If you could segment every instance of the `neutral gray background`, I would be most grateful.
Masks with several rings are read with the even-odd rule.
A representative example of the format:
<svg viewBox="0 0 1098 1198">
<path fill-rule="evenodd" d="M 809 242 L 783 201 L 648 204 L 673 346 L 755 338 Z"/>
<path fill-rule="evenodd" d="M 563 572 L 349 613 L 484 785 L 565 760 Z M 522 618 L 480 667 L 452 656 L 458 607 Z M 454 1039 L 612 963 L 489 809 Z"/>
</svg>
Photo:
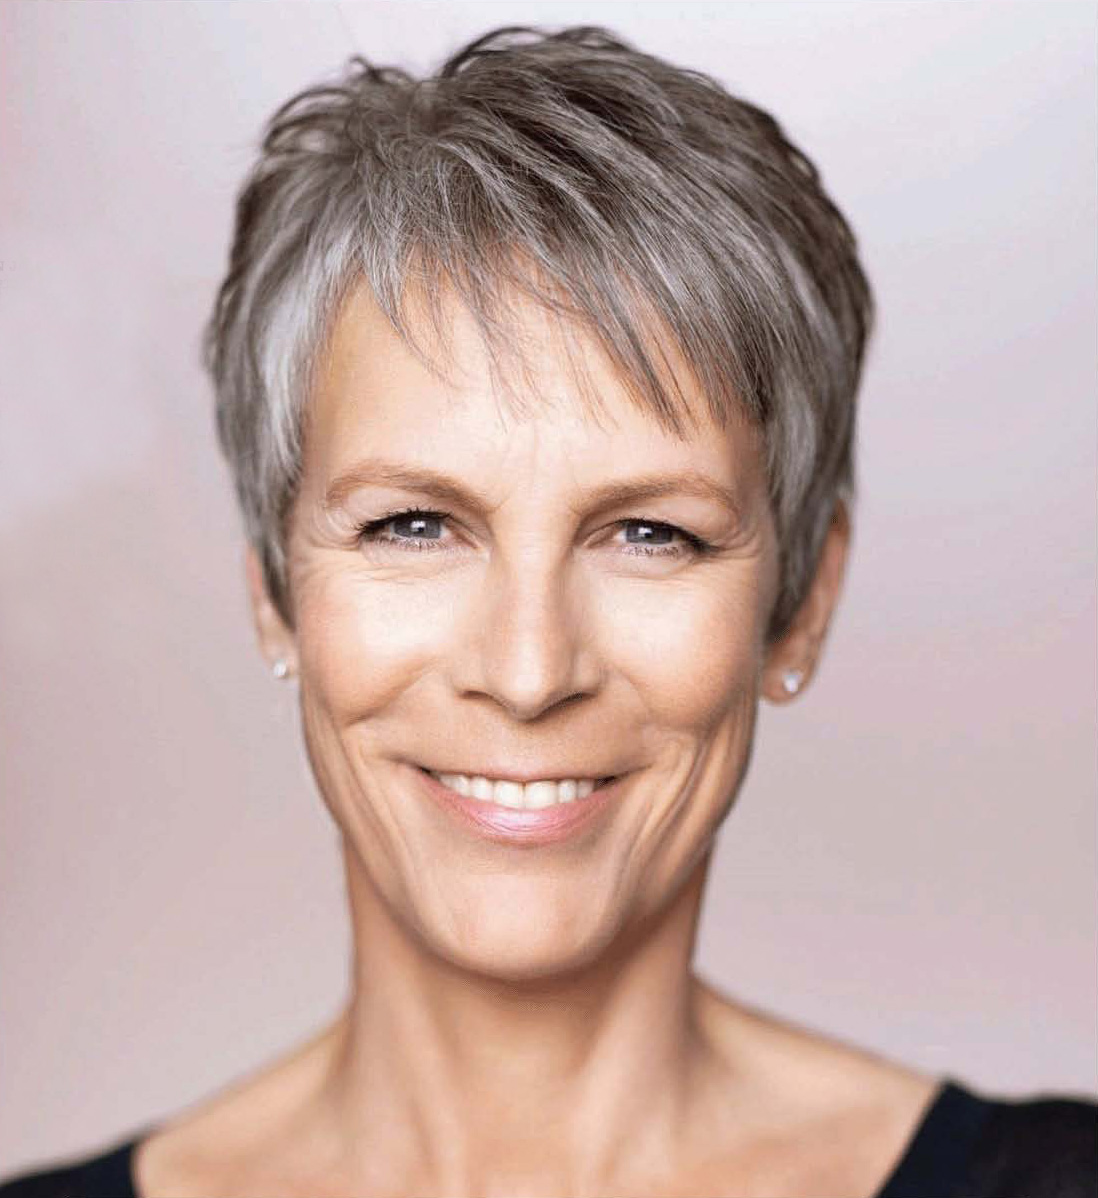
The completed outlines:
<svg viewBox="0 0 1098 1198">
<path fill-rule="evenodd" d="M 917 1065 L 997 1091 L 1096 1091 L 1095 599 L 1096 23 L 1093 4 L 964 3 L 644 4 L 449 3 L 7 4 L 0 5 L 0 603 L 0 1173 L 49 1155 L 86 1150 L 194 1102 L 314 1031 L 343 1001 L 347 940 L 335 834 L 312 789 L 297 738 L 292 689 L 272 683 L 250 641 L 235 511 L 215 445 L 196 341 L 225 261 L 232 202 L 263 119 L 294 91 L 335 71 L 351 51 L 422 68 L 493 24 L 600 22 L 772 109 L 817 163 L 860 236 L 882 313 L 863 392 L 860 443 L 863 494 L 849 583 L 821 676 L 799 704 L 764 711 L 754 764 L 711 873 L 699 969 L 742 999 Z"/>
</svg>

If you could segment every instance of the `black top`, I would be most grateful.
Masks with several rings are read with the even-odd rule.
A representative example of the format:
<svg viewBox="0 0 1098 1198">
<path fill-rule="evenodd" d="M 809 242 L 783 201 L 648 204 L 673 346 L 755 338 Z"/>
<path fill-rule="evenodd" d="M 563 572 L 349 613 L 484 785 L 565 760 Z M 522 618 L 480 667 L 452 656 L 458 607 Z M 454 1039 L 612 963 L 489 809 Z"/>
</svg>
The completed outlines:
<svg viewBox="0 0 1098 1198">
<path fill-rule="evenodd" d="M 1098 1193 L 1098 1101 L 1088 1097 L 1041 1095 L 1024 1099 L 997 1099 L 978 1094 L 954 1079 L 945 1077 L 885 1183 L 872 1198 L 1095 1198 Z M 0 1198 L 137 1198 L 130 1171 L 134 1147 L 155 1128 L 149 1127 L 98 1155 L 20 1175 L 0 1185 Z"/>
</svg>

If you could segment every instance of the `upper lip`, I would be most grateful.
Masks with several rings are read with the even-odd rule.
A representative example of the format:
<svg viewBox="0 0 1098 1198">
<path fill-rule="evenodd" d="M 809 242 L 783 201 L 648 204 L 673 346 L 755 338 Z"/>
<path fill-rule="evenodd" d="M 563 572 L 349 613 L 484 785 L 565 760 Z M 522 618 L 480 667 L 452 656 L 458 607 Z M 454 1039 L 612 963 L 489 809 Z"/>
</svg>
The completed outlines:
<svg viewBox="0 0 1098 1198">
<path fill-rule="evenodd" d="M 558 768 L 548 767 L 542 772 L 518 772 L 504 768 L 462 769 L 448 768 L 438 768 L 421 764 L 421 768 L 436 774 L 459 774 L 469 777 L 481 776 L 496 781 L 510 781 L 523 784 L 539 781 L 553 781 L 589 779 L 598 780 L 617 776 L 613 771 L 593 772 L 585 770 L 563 770 Z"/>
</svg>

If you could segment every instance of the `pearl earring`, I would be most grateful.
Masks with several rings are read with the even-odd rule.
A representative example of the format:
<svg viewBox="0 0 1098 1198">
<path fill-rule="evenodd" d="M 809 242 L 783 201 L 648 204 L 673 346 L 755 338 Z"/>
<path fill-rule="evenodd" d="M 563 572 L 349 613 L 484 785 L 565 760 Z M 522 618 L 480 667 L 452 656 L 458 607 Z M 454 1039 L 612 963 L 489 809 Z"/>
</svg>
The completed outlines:
<svg viewBox="0 0 1098 1198">
<path fill-rule="evenodd" d="M 285 659 L 279 658 L 273 664 L 272 669 L 272 673 L 275 679 L 282 680 L 288 676 L 289 672 L 289 668 Z"/>
<path fill-rule="evenodd" d="M 803 672 L 797 669 L 790 668 L 785 670 L 782 676 L 782 684 L 784 689 L 787 694 L 792 695 L 796 694 L 800 687 L 804 677 Z"/>
</svg>

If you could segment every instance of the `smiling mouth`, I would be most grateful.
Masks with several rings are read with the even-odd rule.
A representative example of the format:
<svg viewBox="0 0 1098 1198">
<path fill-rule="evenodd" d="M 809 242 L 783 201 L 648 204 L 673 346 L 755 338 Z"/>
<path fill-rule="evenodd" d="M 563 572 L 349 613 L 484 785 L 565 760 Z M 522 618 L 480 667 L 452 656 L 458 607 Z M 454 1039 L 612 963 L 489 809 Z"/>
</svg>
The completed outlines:
<svg viewBox="0 0 1098 1198">
<path fill-rule="evenodd" d="M 418 765 L 419 770 L 456 795 L 489 807 L 500 807 L 515 810 L 542 810 L 574 803 L 584 803 L 590 795 L 615 781 L 620 775 L 609 776 L 595 779 L 581 778 L 554 780 L 541 780 L 524 783 L 507 780 L 496 780 L 480 775 L 468 775 L 434 771 Z"/>
<path fill-rule="evenodd" d="M 521 849 L 546 848 L 567 842 L 582 844 L 605 830 L 633 771 L 598 779 L 582 779 L 543 780 L 522 784 L 509 780 L 493 782 L 483 777 L 451 774 L 408 763 L 425 785 L 425 791 L 441 809 L 456 819 L 456 825 L 490 842 Z M 458 787 L 469 789 L 464 795 Z"/>
</svg>

